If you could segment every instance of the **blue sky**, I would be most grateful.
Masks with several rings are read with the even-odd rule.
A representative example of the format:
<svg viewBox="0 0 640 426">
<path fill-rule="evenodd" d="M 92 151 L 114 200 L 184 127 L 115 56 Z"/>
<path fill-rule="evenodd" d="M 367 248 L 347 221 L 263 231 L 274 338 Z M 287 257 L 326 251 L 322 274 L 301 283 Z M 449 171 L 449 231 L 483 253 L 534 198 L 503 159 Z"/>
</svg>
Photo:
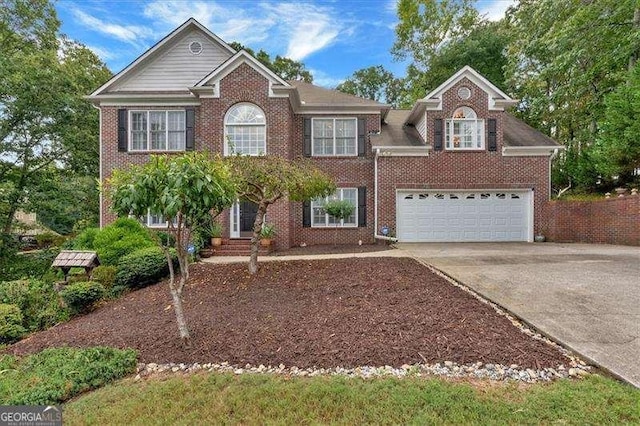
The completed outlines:
<svg viewBox="0 0 640 426">
<path fill-rule="evenodd" d="M 56 9 L 62 24 L 62 33 L 88 46 L 103 60 L 114 73 L 119 71 L 172 30 L 192 16 L 225 41 L 238 41 L 256 50 L 263 49 L 273 56 L 277 54 L 301 61 L 312 71 L 315 83 L 327 87 L 334 87 L 358 69 L 381 64 L 398 76 L 404 75 L 406 63 L 393 62 L 390 52 L 394 39 L 394 26 L 397 21 L 395 10 L 396 0 L 281 1 L 277 0 L 238 1 L 228 0 L 207 1 L 167 0 L 126 1 L 120 0 L 61 0 L 56 3 Z M 480 0 L 475 7 L 488 18 L 494 20 L 501 18 L 505 10 L 516 0 Z"/>
</svg>

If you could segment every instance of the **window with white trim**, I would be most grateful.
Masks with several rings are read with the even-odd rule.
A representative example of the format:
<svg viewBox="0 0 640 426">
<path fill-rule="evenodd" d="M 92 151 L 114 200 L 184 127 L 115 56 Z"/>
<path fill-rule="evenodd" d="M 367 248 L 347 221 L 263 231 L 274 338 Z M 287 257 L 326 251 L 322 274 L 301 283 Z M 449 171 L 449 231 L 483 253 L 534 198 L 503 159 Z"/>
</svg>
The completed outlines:
<svg viewBox="0 0 640 426">
<path fill-rule="evenodd" d="M 186 114 L 184 110 L 171 110 L 165 111 L 161 110 L 139 111 L 129 111 L 130 151 L 184 151 L 186 147 Z"/>
<path fill-rule="evenodd" d="M 474 110 L 468 107 L 459 107 L 453 114 L 452 118 L 446 120 L 445 138 L 447 150 L 475 150 L 484 148 L 484 120 L 478 119 Z"/>
<path fill-rule="evenodd" d="M 335 200 L 346 200 L 352 203 L 354 207 L 354 212 L 350 217 L 338 221 L 337 226 L 340 227 L 357 227 L 358 219 L 358 192 L 357 188 L 340 188 L 333 194 L 327 197 L 315 199 L 311 201 L 311 211 L 312 227 L 321 227 L 336 226 L 336 219 L 324 211 L 324 206 L 328 201 Z"/>
<path fill-rule="evenodd" d="M 312 156 L 357 156 L 357 118 L 312 118 Z"/>
<path fill-rule="evenodd" d="M 164 228 L 168 228 L 168 222 L 163 215 L 159 214 L 153 214 L 149 212 L 146 217 L 141 218 L 141 222 L 145 225 L 149 227 Z M 173 225 L 177 225 L 177 218 L 173 218 Z"/>
<path fill-rule="evenodd" d="M 262 155 L 266 154 L 266 118 L 264 113 L 258 106 L 248 103 L 235 104 L 230 108 L 225 116 L 225 153 L 228 155 L 238 154 L 254 156 Z"/>
</svg>

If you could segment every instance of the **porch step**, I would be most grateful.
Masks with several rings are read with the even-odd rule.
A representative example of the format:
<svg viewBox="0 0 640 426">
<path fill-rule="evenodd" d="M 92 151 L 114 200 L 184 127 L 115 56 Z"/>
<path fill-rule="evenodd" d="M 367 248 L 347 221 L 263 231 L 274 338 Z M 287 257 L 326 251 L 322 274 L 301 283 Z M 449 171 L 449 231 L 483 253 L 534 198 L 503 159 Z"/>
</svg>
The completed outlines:
<svg viewBox="0 0 640 426">
<path fill-rule="evenodd" d="M 251 242 L 247 239 L 232 239 L 228 240 L 224 240 L 222 245 L 213 248 L 213 256 L 249 256 L 251 252 Z M 259 255 L 266 255 L 273 251 L 272 246 L 266 247 L 260 246 L 259 251 Z"/>
</svg>

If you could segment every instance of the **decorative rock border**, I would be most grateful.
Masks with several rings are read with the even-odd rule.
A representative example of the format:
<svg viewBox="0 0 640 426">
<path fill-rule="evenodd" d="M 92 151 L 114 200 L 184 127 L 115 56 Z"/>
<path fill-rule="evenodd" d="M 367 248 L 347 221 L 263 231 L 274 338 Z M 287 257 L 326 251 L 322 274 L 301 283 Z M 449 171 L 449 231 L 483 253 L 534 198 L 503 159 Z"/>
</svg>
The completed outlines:
<svg viewBox="0 0 640 426">
<path fill-rule="evenodd" d="M 200 372 L 217 372 L 238 374 L 273 374 L 304 377 L 327 376 L 340 376 L 366 378 L 393 377 L 397 378 L 438 376 L 443 377 L 488 379 L 498 381 L 518 381 L 530 383 L 547 382 L 555 379 L 571 377 L 575 378 L 590 374 L 591 367 L 578 363 L 569 368 L 561 365 L 557 368 L 533 369 L 523 369 L 516 365 L 506 366 L 498 364 L 485 364 L 479 363 L 464 365 L 459 365 L 450 361 L 430 365 L 423 364 L 405 365 L 398 368 L 390 366 L 377 367 L 367 366 L 351 368 L 338 367 L 330 368 L 309 368 L 303 369 L 293 366 L 287 368 L 283 363 L 276 367 L 260 365 L 256 366 L 248 364 L 243 367 L 235 366 L 225 362 L 220 363 L 168 364 L 145 363 L 138 364 L 137 373 L 134 380 L 139 380 L 143 377 L 158 374 L 186 374 Z"/>
<path fill-rule="evenodd" d="M 522 332 L 531 338 L 542 341 L 560 352 L 567 358 L 568 366 L 561 365 L 556 368 L 526 369 L 514 364 L 508 366 L 499 364 L 480 363 L 460 365 L 450 361 L 433 364 L 406 364 L 400 367 L 384 366 L 363 366 L 352 368 L 339 367 L 325 368 L 310 368 L 302 369 L 295 366 L 287 367 L 282 363 L 278 367 L 247 364 L 243 367 L 224 362 L 218 363 L 196 363 L 190 364 L 178 363 L 158 364 L 154 363 L 138 364 L 135 380 L 139 380 L 143 377 L 158 374 L 186 374 L 206 371 L 239 374 L 273 374 L 308 377 L 321 376 L 338 376 L 367 378 L 390 377 L 402 378 L 407 377 L 421 377 L 436 376 L 454 378 L 467 378 L 486 379 L 498 381 L 516 381 L 529 383 L 544 382 L 562 378 L 576 378 L 589 375 L 592 368 L 565 348 L 543 335 L 533 330 L 496 304 L 485 298 L 473 290 L 423 261 L 415 259 L 434 273 L 443 278 L 453 285 L 470 294 L 481 302 L 489 305 L 500 315 L 505 317 Z"/>
</svg>

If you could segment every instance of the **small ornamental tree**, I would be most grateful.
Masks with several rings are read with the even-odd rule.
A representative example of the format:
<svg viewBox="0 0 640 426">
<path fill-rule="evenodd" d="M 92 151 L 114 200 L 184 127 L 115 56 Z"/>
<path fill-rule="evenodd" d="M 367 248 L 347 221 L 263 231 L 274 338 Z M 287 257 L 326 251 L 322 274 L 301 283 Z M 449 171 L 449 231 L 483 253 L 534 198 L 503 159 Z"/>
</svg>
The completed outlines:
<svg viewBox="0 0 640 426">
<path fill-rule="evenodd" d="M 249 272 L 254 275 L 257 271 L 259 240 L 265 215 L 269 206 L 283 198 L 287 198 L 291 201 L 304 201 L 329 195 L 335 191 L 335 185 L 331 177 L 320 170 L 312 163 L 304 159 L 291 160 L 276 156 L 239 156 L 227 157 L 232 167 L 233 179 L 237 189 L 239 198 L 254 202 L 258 207 L 251 242 L 251 254 L 249 264 Z"/>
<path fill-rule="evenodd" d="M 338 227 L 340 221 L 349 218 L 353 214 L 355 210 L 355 206 L 351 202 L 347 200 L 336 200 L 331 200 L 326 203 L 323 208 L 328 214 L 334 218 L 335 224 L 335 236 L 334 245 L 337 245 Z"/>
<path fill-rule="evenodd" d="M 191 153 L 179 156 L 153 156 L 147 164 L 140 166 L 134 166 L 127 170 L 114 171 L 112 178 L 108 181 L 113 210 L 120 215 L 146 216 L 148 212 L 157 215 L 162 215 L 168 222 L 167 232 L 174 238 L 180 271 L 179 279 L 177 284 L 169 244 L 160 244 L 166 256 L 170 276 L 169 285 L 181 339 L 188 345 L 190 337 L 182 306 L 182 291 L 189 277 L 189 255 L 188 248 L 193 230 L 205 215 L 213 213 L 218 214 L 225 208 L 231 206 L 236 197 L 229 167 L 219 157 L 213 158 L 201 153 Z"/>
</svg>

